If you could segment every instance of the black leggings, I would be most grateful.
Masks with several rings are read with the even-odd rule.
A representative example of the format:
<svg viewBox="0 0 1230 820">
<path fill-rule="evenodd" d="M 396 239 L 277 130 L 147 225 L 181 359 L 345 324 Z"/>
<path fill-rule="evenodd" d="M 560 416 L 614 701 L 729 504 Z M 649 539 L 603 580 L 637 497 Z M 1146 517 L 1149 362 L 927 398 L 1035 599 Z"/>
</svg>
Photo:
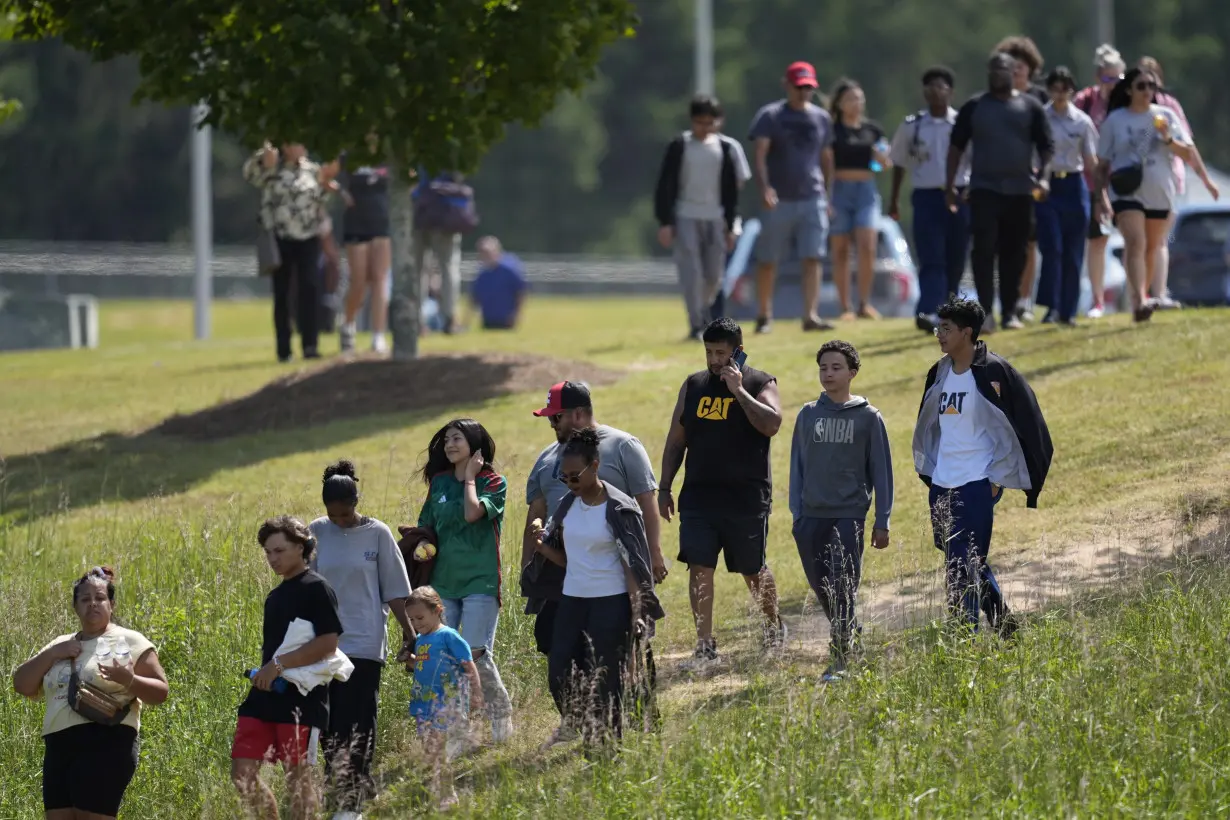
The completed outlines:
<svg viewBox="0 0 1230 820">
<path fill-rule="evenodd" d="M 327 777 L 330 782 L 330 801 L 337 811 L 361 811 L 364 802 L 374 796 L 375 784 L 370 772 L 375 748 L 379 694 L 383 665 L 376 660 L 353 658 L 354 670 L 348 681 L 331 681 L 329 685 L 329 727 L 322 737 Z"/>
<path fill-rule="evenodd" d="M 297 292 L 297 324 L 305 356 L 316 355 L 318 346 L 318 323 L 319 301 L 317 277 L 320 259 L 320 241 L 318 237 L 302 240 L 278 238 L 277 242 L 282 263 L 273 273 L 274 321 L 278 358 L 287 360 L 292 354 L 291 343 L 290 294 L 292 281 Z"/>
<path fill-rule="evenodd" d="M 995 292 L 995 272 L 998 259 L 999 290 L 1001 317 L 1005 321 L 1013 316 L 1019 297 L 1020 280 L 1026 261 L 1033 216 L 1034 199 L 1029 195 L 1006 195 L 981 189 L 972 189 L 970 195 L 970 212 L 972 240 L 971 266 L 979 301 L 989 318 L 992 314 Z"/>
<path fill-rule="evenodd" d="M 548 662 L 549 687 L 558 709 L 566 721 L 579 728 L 591 729 L 594 724 L 611 728 L 619 734 L 625 672 L 630 648 L 632 603 L 627 593 L 593 598 L 565 596 L 560 600 Z"/>
</svg>

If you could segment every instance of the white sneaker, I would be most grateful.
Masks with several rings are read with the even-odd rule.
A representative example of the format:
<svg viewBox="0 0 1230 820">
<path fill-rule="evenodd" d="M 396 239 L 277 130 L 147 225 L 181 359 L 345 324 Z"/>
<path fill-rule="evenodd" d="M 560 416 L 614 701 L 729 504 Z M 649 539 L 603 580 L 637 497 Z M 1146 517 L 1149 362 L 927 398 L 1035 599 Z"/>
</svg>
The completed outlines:
<svg viewBox="0 0 1230 820">
<path fill-rule="evenodd" d="M 356 328 L 354 323 L 343 323 L 339 329 L 340 348 L 342 353 L 348 353 L 354 351 L 354 344 Z"/>
<path fill-rule="evenodd" d="M 361 813 L 350 811 L 338 811 L 333 816 L 332 820 L 363 820 Z"/>
<path fill-rule="evenodd" d="M 376 353 L 387 353 L 388 347 L 385 333 L 373 333 L 372 340 L 372 351 Z"/>
<path fill-rule="evenodd" d="M 492 735 L 493 743 L 497 745 L 503 744 L 508 742 L 512 739 L 514 732 L 514 727 L 510 716 L 492 720 Z"/>
<path fill-rule="evenodd" d="M 1104 317 L 1104 307 L 1100 304 L 1096 304 L 1086 313 L 1086 317 L 1090 319 L 1099 319 Z"/>
</svg>

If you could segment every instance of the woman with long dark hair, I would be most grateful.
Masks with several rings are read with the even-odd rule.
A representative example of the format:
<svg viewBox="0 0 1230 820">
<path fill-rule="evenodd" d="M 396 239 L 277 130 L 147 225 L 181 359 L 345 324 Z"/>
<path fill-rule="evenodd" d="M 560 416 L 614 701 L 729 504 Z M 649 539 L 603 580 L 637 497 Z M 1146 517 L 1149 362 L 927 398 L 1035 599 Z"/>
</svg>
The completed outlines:
<svg viewBox="0 0 1230 820">
<path fill-rule="evenodd" d="M 43 801 L 46 820 L 116 817 L 138 762 L 141 706 L 164 703 L 168 695 L 168 684 L 153 644 L 142 634 L 114 623 L 115 577 L 110 567 L 96 567 L 73 582 L 72 602 L 81 630 L 56 638 L 13 672 L 13 687 L 18 694 L 30 698 L 42 698 L 47 702 L 42 731 L 45 747 L 43 767 Z"/>
<path fill-rule="evenodd" d="M 439 541 L 430 583 L 444 600 L 446 625 L 457 630 L 471 647 L 495 744 L 507 742 L 513 733 L 511 701 L 492 656 L 501 603 L 501 534 L 505 508 L 506 482 L 493 468 L 496 446 L 487 430 L 473 418 L 458 418 L 447 423 L 431 438 L 422 477 L 429 489 L 417 525 L 433 528 Z"/>
<path fill-rule="evenodd" d="M 1176 197 L 1176 184 L 1171 165 L 1172 156 L 1191 162 L 1195 149 L 1177 116 L 1169 109 L 1154 102 L 1158 84 L 1156 76 L 1137 68 L 1129 70 L 1111 92 L 1108 104 L 1109 113 L 1102 127 L 1099 139 L 1098 197 L 1094 202 L 1100 205 L 1101 193 L 1109 185 L 1115 223 L 1124 237 L 1124 256 L 1136 322 L 1150 320 L 1154 308 L 1147 295 L 1147 286 L 1152 277 L 1159 247 L 1167 241 L 1167 228 Z"/>
<path fill-rule="evenodd" d="M 834 175 L 830 199 L 832 210 L 831 229 L 834 281 L 837 288 L 843 320 L 858 318 L 875 319 L 880 316 L 871 303 L 881 201 L 875 178 L 875 170 L 891 167 L 884 131 L 879 124 L 864 117 L 866 105 L 863 89 L 856 81 L 844 78 L 837 82 L 831 96 L 830 109 L 834 125 Z M 857 286 L 859 301 L 857 314 L 853 311 L 850 296 L 850 257 L 852 246 L 857 256 Z"/>
<path fill-rule="evenodd" d="M 406 566 L 393 534 L 385 523 L 356 512 L 360 498 L 356 465 L 345 459 L 326 466 L 323 476 L 322 499 L 327 514 L 308 525 L 318 542 L 308 564 L 333 588 L 343 629 L 337 646 L 355 665 L 349 680 L 329 683 L 329 724 L 322 737 L 329 788 L 329 802 L 335 806 L 335 820 L 352 820 L 359 817 L 364 802 L 374 796 L 376 786 L 371 774 L 376 736 L 380 682 L 389 651 L 386 625 L 391 611 L 402 628 L 401 648 L 413 647 L 414 632 L 406 613 L 406 601 L 411 591 Z"/>
<path fill-rule="evenodd" d="M 1182 105 L 1174 95 L 1165 90 L 1164 74 L 1160 62 L 1155 58 L 1146 55 L 1138 61 L 1138 68 L 1156 77 L 1158 90 L 1155 96 L 1155 103 L 1171 110 L 1178 118 L 1185 132 L 1193 143 L 1193 154 L 1189 161 L 1193 169 L 1201 179 L 1212 199 L 1218 201 L 1220 194 L 1219 188 L 1209 175 L 1198 150 L 1194 146 L 1194 136 Z M 1168 241 L 1157 247 L 1153 270 L 1148 287 L 1153 298 L 1153 305 L 1159 309 L 1174 309 L 1183 307 L 1168 293 L 1169 249 Z M 1184 160 L 1175 155 L 1172 162 L 1177 197 L 1182 198 L 1186 191 L 1186 169 Z M 1167 221 L 1166 236 L 1172 233 L 1176 219 L 1176 213 L 1172 211 Z"/>
</svg>

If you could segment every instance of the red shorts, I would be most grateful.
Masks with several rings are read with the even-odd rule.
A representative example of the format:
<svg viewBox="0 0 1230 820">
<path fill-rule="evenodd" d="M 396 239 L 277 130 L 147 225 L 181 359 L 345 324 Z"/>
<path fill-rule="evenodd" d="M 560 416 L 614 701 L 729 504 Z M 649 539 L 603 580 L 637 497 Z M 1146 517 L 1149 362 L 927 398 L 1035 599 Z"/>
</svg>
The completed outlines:
<svg viewBox="0 0 1230 820">
<path fill-rule="evenodd" d="M 320 729 L 297 724 L 276 723 L 263 721 L 250 717 L 240 716 L 237 723 L 231 753 L 231 759 L 263 761 L 269 763 L 281 763 L 286 767 L 296 766 L 304 762 L 314 765 L 317 761 L 317 751 Z"/>
</svg>

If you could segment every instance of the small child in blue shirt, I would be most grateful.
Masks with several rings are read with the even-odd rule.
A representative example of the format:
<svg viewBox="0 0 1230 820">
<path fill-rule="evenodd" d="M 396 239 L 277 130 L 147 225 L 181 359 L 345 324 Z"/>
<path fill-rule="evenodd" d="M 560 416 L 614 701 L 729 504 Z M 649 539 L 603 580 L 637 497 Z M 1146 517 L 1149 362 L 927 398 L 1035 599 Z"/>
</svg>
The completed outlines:
<svg viewBox="0 0 1230 820">
<path fill-rule="evenodd" d="M 433 762 L 432 791 L 442 810 L 452 807 L 458 800 L 446 767 L 445 743 L 449 729 L 464 724 L 469 709 L 481 711 L 484 707 L 480 682 L 468 643 L 453 629 L 443 624 L 444 605 L 438 593 L 431 586 L 422 586 L 413 590 L 407 602 L 407 615 L 417 634 L 414 652 L 406 661 L 408 670 L 414 677 L 409 712 L 416 722 L 417 731 L 424 744 L 427 757 Z"/>
</svg>

